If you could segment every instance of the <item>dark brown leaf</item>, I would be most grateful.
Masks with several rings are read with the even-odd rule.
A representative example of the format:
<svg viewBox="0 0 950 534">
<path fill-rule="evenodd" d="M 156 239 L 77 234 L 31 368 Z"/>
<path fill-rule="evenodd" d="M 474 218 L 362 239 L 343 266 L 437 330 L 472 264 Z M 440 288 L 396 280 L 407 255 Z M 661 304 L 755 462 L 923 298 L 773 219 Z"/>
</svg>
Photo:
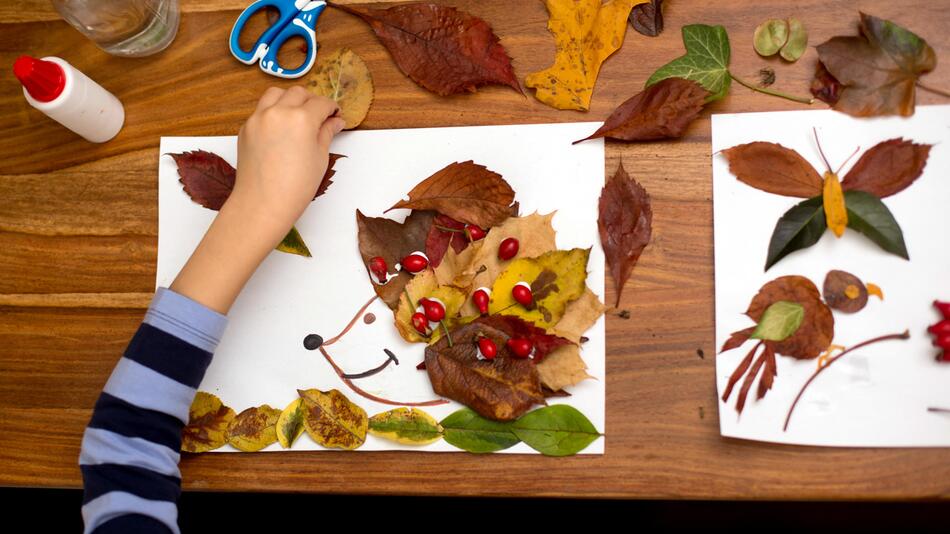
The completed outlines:
<svg viewBox="0 0 950 534">
<path fill-rule="evenodd" d="M 734 332 L 730 336 L 730 337 L 723 345 L 720 351 L 720 353 L 739 347 L 746 342 L 754 331 L 755 326 Z"/>
<path fill-rule="evenodd" d="M 699 85 L 692 81 L 672 76 L 648 87 L 622 104 L 608 117 L 603 125 L 592 135 L 575 143 L 590 139 L 602 137 L 626 141 L 646 141 L 681 137 L 691 123 L 699 114 L 709 93 Z"/>
<path fill-rule="evenodd" d="M 735 385 L 738 381 L 746 372 L 749 368 L 757 351 L 763 342 L 759 342 L 752 348 L 743 360 L 741 360 L 739 364 L 730 376 L 725 389 L 721 398 L 724 403 L 728 400 Z"/>
<path fill-rule="evenodd" d="M 451 332 L 452 347 L 449 346 L 449 336 L 443 336 L 434 344 L 425 349 L 425 365 L 434 390 L 437 394 L 465 404 L 484 417 L 500 421 L 509 421 L 517 418 L 536 404 L 545 404 L 538 372 L 532 360 L 514 357 L 507 349 L 506 343 L 510 336 L 503 330 L 486 323 L 489 318 L 480 318 Z M 477 341 L 480 336 L 493 340 L 499 352 L 493 360 L 479 360 L 477 356 Z"/>
<path fill-rule="evenodd" d="M 722 151 L 729 163 L 731 172 L 743 183 L 767 192 L 780 195 L 803 198 L 809 198 L 821 195 L 823 190 L 823 179 L 813 167 L 795 151 L 774 143 L 766 142 L 755 142 L 736 146 Z"/>
<path fill-rule="evenodd" d="M 486 229 L 496 225 L 508 218 L 511 212 L 511 205 L 514 198 L 514 192 L 507 182 L 498 174 L 470 161 L 452 163 L 416 185 L 409 193 L 409 200 L 401 200 L 389 209 L 407 208 L 417 210 L 433 210 L 459 221 L 479 226 Z"/>
<path fill-rule="evenodd" d="M 450 244 L 456 253 L 460 253 L 467 248 L 470 242 L 464 232 L 465 224 L 444 215 L 438 214 L 434 219 L 426 240 L 425 252 L 429 260 L 429 264 L 434 268 L 439 266 Z"/>
<path fill-rule="evenodd" d="M 847 313 L 854 313 L 864 308 L 868 299 L 868 292 L 866 286 L 859 278 L 852 274 L 841 270 L 830 270 L 825 278 L 822 291 L 825 301 L 830 308 Z"/>
<path fill-rule="evenodd" d="M 804 309 L 804 319 L 795 333 L 783 341 L 774 343 L 774 351 L 779 354 L 800 359 L 814 359 L 830 345 L 834 335 L 834 319 L 830 310 L 821 299 L 817 287 L 807 278 L 800 276 L 783 276 L 769 282 L 764 285 L 753 299 L 745 314 L 758 323 L 767 308 L 777 301 L 787 301 L 801 304 Z"/>
<path fill-rule="evenodd" d="M 749 390 L 750 390 L 755 378 L 758 374 L 760 369 L 765 361 L 766 352 L 768 351 L 768 343 L 766 343 L 766 349 L 755 360 L 750 369 L 746 375 L 737 397 L 736 408 L 737 412 L 741 414 L 743 410 Z"/>
<path fill-rule="evenodd" d="M 932 144 L 916 144 L 898 137 L 880 143 L 866 151 L 847 174 L 841 184 L 843 191 L 858 190 L 868 192 L 880 198 L 891 196 L 911 185 L 922 173 L 927 162 Z"/>
<path fill-rule="evenodd" d="M 414 3 L 394 6 L 387 9 L 378 9 L 327 2 L 331 6 L 360 17 L 371 27 L 403 73 L 422 87 L 442 96 L 464 92 L 474 92 L 478 86 L 489 84 L 508 85 L 523 95 L 521 88 L 514 74 L 510 58 L 487 22 L 455 8 L 431 3 Z"/>
<path fill-rule="evenodd" d="M 367 217 L 357 210 L 358 238 L 360 252 L 370 280 L 374 279 L 368 268 L 369 261 L 376 256 L 383 257 L 391 272 L 395 272 L 395 265 L 411 253 L 424 250 L 426 239 L 435 214 L 429 211 L 413 211 L 402 224 L 387 218 Z M 372 283 L 377 294 L 390 308 L 396 309 L 404 288 L 413 276 L 401 270 L 398 275 L 392 278 L 385 284 Z"/>
<path fill-rule="evenodd" d="M 314 196 L 315 199 L 324 194 L 333 182 L 331 178 L 335 175 L 334 165 L 337 160 L 347 156 L 331 153 L 329 155 L 327 170 L 322 179 Z"/>
<path fill-rule="evenodd" d="M 663 0 L 649 0 L 651 2 L 635 5 L 628 18 L 630 23 L 638 33 L 651 37 L 655 37 L 662 33 L 664 28 L 664 23 L 662 11 Z"/>
<path fill-rule="evenodd" d="M 772 388 L 775 376 L 777 376 L 777 364 L 774 349 L 772 343 L 766 342 L 763 356 L 765 359 L 763 373 L 758 386 L 757 399 L 763 398 L 768 391 Z"/>
<path fill-rule="evenodd" d="M 607 263 L 615 283 L 617 294 L 616 306 L 619 306 L 623 286 L 629 278 L 642 252 L 649 242 L 652 234 L 652 210 L 649 196 L 643 187 L 628 175 L 621 164 L 615 174 L 607 183 L 602 190 L 599 202 L 598 228 Z"/>
<path fill-rule="evenodd" d="M 815 73 L 811 84 L 810 91 L 816 98 L 823 101 L 832 106 L 836 104 L 840 98 L 841 91 L 843 87 L 839 81 L 830 74 L 821 61 L 818 60 Z"/>
</svg>

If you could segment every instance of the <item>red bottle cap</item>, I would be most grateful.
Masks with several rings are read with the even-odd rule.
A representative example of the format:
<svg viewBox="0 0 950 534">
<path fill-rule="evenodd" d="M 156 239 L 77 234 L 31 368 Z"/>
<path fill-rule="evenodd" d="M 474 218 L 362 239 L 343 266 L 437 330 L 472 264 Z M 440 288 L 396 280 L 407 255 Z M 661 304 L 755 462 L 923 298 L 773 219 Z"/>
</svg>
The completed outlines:
<svg viewBox="0 0 950 534">
<path fill-rule="evenodd" d="M 17 58 L 14 64 L 14 73 L 33 99 L 42 102 L 48 102 L 57 98 L 62 92 L 65 86 L 65 72 L 58 64 L 24 55 Z"/>
</svg>

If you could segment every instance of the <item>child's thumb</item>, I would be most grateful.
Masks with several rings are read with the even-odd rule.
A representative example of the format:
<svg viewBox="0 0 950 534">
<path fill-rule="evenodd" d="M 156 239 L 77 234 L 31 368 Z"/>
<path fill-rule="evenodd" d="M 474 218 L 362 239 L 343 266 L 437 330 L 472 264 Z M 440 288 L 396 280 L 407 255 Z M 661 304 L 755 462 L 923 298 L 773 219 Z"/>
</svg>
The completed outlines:
<svg viewBox="0 0 950 534">
<path fill-rule="evenodd" d="M 344 129 L 345 125 L 345 121 L 339 117 L 331 117 L 324 121 L 319 133 L 319 139 L 321 143 L 329 144 L 335 135 Z"/>
</svg>

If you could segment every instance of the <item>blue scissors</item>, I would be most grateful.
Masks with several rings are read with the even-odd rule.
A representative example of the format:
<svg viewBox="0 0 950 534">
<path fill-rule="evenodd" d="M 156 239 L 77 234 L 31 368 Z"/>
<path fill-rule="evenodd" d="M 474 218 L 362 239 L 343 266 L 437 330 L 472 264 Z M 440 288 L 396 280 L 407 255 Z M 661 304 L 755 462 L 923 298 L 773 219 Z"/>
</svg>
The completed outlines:
<svg viewBox="0 0 950 534">
<path fill-rule="evenodd" d="M 318 47 L 316 40 L 315 30 L 318 17 L 326 7 L 326 1 L 300 0 L 257 0 L 243 11 L 235 23 L 230 35 L 230 51 L 241 62 L 249 65 L 259 61 L 261 69 L 271 75 L 286 78 L 297 78 L 307 73 L 313 65 Z M 247 52 L 241 49 L 238 39 L 246 23 L 254 14 L 268 7 L 276 8 L 280 14 L 279 19 L 263 33 L 251 49 Z M 307 55 L 304 63 L 295 69 L 288 70 L 281 67 L 278 63 L 277 54 L 282 45 L 291 37 L 302 36 L 307 44 Z"/>
</svg>

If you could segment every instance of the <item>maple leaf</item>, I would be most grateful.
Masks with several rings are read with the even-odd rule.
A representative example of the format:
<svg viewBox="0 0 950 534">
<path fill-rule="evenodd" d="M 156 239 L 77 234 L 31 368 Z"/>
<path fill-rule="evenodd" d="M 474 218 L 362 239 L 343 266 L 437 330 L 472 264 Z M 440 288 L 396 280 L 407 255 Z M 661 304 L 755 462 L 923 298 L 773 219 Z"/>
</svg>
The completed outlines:
<svg viewBox="0 0 950 534">
<path fill-rule="evenodd" d="M 649 196 L 643 187 L 628 175 L 621 164 L 612 178 L 607 182 L 602 190 L 599 205 L 598 228 L 607 263 L 615 283 L 617 298 L 615 306 L 619 306 L 623 288 L 644 249 L 649 243 L 652 232 L 652 210 Z"/>
<path fill-rule="evenodd" d="M 359 249 L 370 280 L 374 278 L 368 267 L 371 259 L 378 256 L 383 258 L 390 270 L 405 257 L 414 252 L 425 250 L 425 241 L 435 215 L 432 211 L 413 210 L 402 224 L 387 218 L 369 217 L 356 210 Z M 412 278 L 411 274 L 401 271 L 385 284 L 372 283 L 377 294 L 390 308 L 395 310 L 404 289 Z"/>
<path fill-rule="evenodd" d="M 627 18 L 634 5 L 643 3 L 648 0 L 611 0 L 605 3 L 600 0 L 544 0 L 550 15 L 547 27 L 554 36 L 556 45 L 554 64 L 547 69 L 529 74 L 524 81 L 527 87 L 536 89 L 535 96 L 539 101 L 557 109 L 587 110 L 601 65 L 611 55 L 622 45 L 627 25 Z"/>
<path fill-rule="evenodd" d="M 356 128 L 366 118 L 374 97 L 374 85 L 370 71 L 361 57 L 348 48 L 344 47 L 328 55 L 321 55 L 308 79 L 307 86 L 311 92 L 331 99 L 338 103 L 341 111 L 340 116 L 345 120 L 345 129 Z"/>
<path fill-rule="evenodd" d="M 630 23 L 638 33 L 650 37 L 655 37 L 662 33 L 664 26 L 664 21 L 662 11 L 663 0 L 650 0 L 650 3 L 642 3 L 634 6 L 628 18 Z"/>
<path fill-rule="evenodd" d="M 855 116 L 903 115 L 908 117 L 914 113 L 915 97 L 915 86 L 919 85 L 918 77 L 936 68 L 936 56 L 932 48 L 922 39 L 913 33 L 889 21 L 861 13 L 860 36 L 836 36 L 817 47 L 820 62 L 834 81 L 841 85 L 840 95 L 832 104 L 833 109 Z M 821 98 L 832 84 L 820 70 L 815 74 L 823 78 L 813 84 L 812 93 Z"/>
<path fill-rule="evenodd" d="M 487 229 L 500 223 L 510 216 L 514 192 L 508 183 L 498 174 L 472 161 L 452 163 L 416 185 L 409 193 L 409 200 L 401 200 L 388 210 L 403 208 L 418 210 L 433 210 L 461 222 L 472 224 Z"/>
<path fill-rule="evenodd" d="M 454 8 L 431 3 L 414 3 L 394 6 L 387 9 L 378 9 L 327 2 L 330 6 L 360 17 L 371 27 L 403 73 L 423 88 L 443 96 L 464 92 L 474 92 L 478 86 L 493 84 L 507 85 L 522 94 L 506 51 L 486 21 Z"/>
<path fill-rule="evenodd" d="M 665 79 L 649 87 L 626 101 L 613 111 L 600 128 L 589 137 L 573 142 L 576 144 L 585 140 L 603 137 L 626 141 L 646 141 L 681 137 L 688 127 L 701 111 L 709 92 L 696 83 L 682 78 L 673 78 Z"/>
<path fill-rule="evenodd" d="M 451 335 L 442 337 L 438 342 L 427 347 L 425 353 L 425 366 L 434 390 L 437 394 L 465 404 L 484 417 L 499 421 L 509 421 L 515 419 L 535 405 L 545 403 L 536 366 L 530 359 L 516 357 L 508 351 L 506 344 L 510 336 L 503 330 L 485 322 L 488 318 L 479 318 L 474 321 L 451 331 Z M 498 353 L 493 360 L 480 360 L 477 356 L 477 342 L 480 337 L 491 339 L 498 348 Z"/>
</svg>

